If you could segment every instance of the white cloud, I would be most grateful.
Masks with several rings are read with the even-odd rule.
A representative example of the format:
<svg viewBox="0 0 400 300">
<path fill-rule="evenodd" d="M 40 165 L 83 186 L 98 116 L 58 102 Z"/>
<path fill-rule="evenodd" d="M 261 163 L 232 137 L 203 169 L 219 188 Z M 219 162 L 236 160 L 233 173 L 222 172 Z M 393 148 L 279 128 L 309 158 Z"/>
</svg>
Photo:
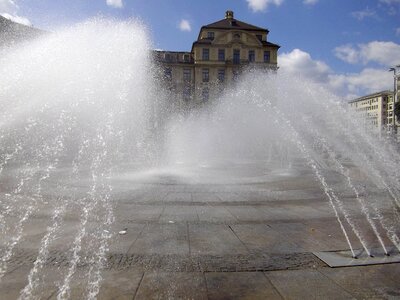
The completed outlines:
<svg viewBox="0 0 400 300">
<path fill-rule="evenodd" d="M 31 22 L 26 17 L 18 16 L 18 12 L 19 8 L 15 0 L 0 0 L 0 15 L 14 22 L 29 26 L 32 26 Z"/>
<path fill-rule="evenodd" d="M 289 53 L 284 53 L 279 56 L 279 62 L 280 68 L 284 71 L 294 74 L 300 74 L 314 81 L 322 82 L 327 80 L 328 76 L 331 71 L 328 65 L 323 62 L 317 60 L 313 60 L 310 55 L 310 54 L 299 49 L 295 49 Z"/>
<path fill-rule="evenodd" d="M 337 57 L 342 60 L 352 64 L 360 63 L 367 64 L 371 62 L 374 62 L 384 66 L 389 66 L 396 65 L 400 63 L 400 45 L 393 42 L 373 41 L 367 44 L 360 44 L 356 46 L 346 45 L 335 48 L 334 52 Z"/>
<path fill-rule="evenodd" d="M 379 0 L 379 2 L 390 5 L 396 4 L 400 4 L 400 0 Z"/>
<path fill-rule="evenodd" d="M 340 46 L 335 48 L 334 51 L 335 56 L 342 60 L 351 64 L 355 64 L 359 62 L 360 58 L 360 54 L 358 50 L 353 47 L 353 46 L 349 44 L 347 45 Z"/>
<path fill-rule="evenodd" d="M 357 94 L 361 96 L 363 95 L 391 89 L 393 84 L 393 78 L 392 74 L 385 69 L 380 69 L 366 68 L 359 73 L 347 74 L 338 76 L 343 82 L 344 86 L 350 94 Z M 331 80 L 337 79 L 336 77 Z"/>
<path fill-rule="evenodd" d="M 109 6 L 116 8 L 122 8 L 123 6 L 123 1 L 121 0 L 106 0 L 106 4 Z"/>
<path fill-rule="evenodd" d="M 0 0 L 0 12 L 1 14 L 6 13 L 15 12 L 18 8 L 18 7 L 14 1 L 12 0 Z"/>
<path fill-rule="evenodd" d="M 393 16 L 397 14 L 400 10 L 400 0 L 379 0 L 379 7 L 384 9 L 387 13 L 389 16 Z"/>
<path fill-rule="evenodd" d="M 11 15 L 7 13 L 3 13 L 2 16 L 14 22 L 28 26 L 32 26 L 32 23 L 27 18 L 18 16 L 16 15 Z"/>
<path fill-rule="evenodd" d="M 304 0 L 303 3 L 307 5 L 312 5 L 316 4 L 319 0 Z"/>
<path fill-rule="evenodd" d="M 280 72 L 285 72 L 299 76 L 303 78 L 322 85 L 334 93 L 346 99 L 353 99 L 356 97 L 384 90 L 390 89 L 393 83 L 392 75 L 388 72 L 386 68 L 379 69 L 367 68 L 358 73 L 340 74 L 334 73 L 332 69 L 325 63 L 321 61 L 313 59 L 310 54 L 299 49 L 294 49 L 293 51 L 280 55 L 279 60 Z"/>
<path fill-rule="evenodd" d="M 366 9 L 359 11 L 352 12 L 351 15 L 358 20 L 361 21 L 365 18 L 369 17 L 373 17 L 374 19 L 376 16 L 377 18 L 376 13 L 374 10 L 370 9 L 367 7 Z"/>
<path fill-rule="evenodd" d="M 359 46 L 362 59 L 365 64 L 371 61 L 375 61 L 382 65 L 389 66 L 399 63 L 400 59 L 400 45 L 393 42 L 374 41 L 367 44 L 363 44 Z"/>
<path fill-rule="evenodd" d="M 191 30 L 191 25 L 189 21 L 185 19 L 182 19 L 179 24 L 178 28 L 182 31 L 185 31 L 190 32 Z"/>
<path fill-rule="evenodd" d="M 283 0 L 246 0 L 250 9 L 254 12 L 263 11 L 267 10 L 268 6 L 270 5 L 274 5 L 278 6 L 282 4 L 285 1 Z"/>
</svg>

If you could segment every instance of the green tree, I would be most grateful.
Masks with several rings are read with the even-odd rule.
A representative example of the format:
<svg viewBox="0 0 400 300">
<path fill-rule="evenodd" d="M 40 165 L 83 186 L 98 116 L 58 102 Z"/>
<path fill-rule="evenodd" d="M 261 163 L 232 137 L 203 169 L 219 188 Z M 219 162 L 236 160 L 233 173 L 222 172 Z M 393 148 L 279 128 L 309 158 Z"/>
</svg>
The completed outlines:
<svg viewBox="0 0 400 300">
<path fill-rule="evenodd" d="M 394 114 L 397 118 L 397 120 L 400 120 L 400 102 L 396 102 L 394 106 Z"/>
</svg>

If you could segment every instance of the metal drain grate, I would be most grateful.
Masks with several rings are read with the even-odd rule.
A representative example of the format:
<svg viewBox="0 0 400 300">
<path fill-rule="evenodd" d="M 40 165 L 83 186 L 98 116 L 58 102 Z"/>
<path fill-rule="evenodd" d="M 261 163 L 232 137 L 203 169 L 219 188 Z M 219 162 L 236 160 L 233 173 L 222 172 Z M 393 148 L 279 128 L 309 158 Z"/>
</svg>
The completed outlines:
<svg viewBox="0 0 400 300">
<path fill-rule="evenodd" d="M 370 250 L 372 257 L 371 257 L 362 249 L 354 250 L 357 258 L 353 258 L 350 250 L 336 251 L 314 252 L 312 253 L 324 262 L 331 267 L 361 266 L 378 264 L 399 263 L 400 261 L 400 253 L 397 249 L 393 247 L 394 248 L 388 248 L 389 257 L 385 254 L 382 248 L 374 248 Z"/>
</svg>

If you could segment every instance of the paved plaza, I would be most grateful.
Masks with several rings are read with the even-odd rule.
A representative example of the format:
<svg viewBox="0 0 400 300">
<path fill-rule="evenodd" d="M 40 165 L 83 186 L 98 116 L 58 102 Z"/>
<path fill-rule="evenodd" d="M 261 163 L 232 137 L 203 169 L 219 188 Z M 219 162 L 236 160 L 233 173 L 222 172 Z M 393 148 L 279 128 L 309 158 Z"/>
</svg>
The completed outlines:
<svg viewBox="0 0 400 300">
<path fill-rule="evenodd" d="M 131 174 L 127 172 L 113 178 L 112 204 L 114 219 L 110 229 L 109 248 L 102 273 L 102 282 L 98 299 L 400 299 L 400 263 L 332 268 L 318 258 L 314 252 L 348 250 L 348 245 L 326 197 L 309 168 L 304 167 L 289 171 L 285 168 L 266 171 L 252 167 L 238 167 L 222 176 L 217 171 L 207 170 L 197 176 L 184 176 L 185 173 L 163 171 Z M 0 299 L 17 299 L 28 281 L 28 275 L 38 255 L 38 249 L 49 225 L 54 207 L 45 202 L 32 215 L 24 226 L 22 238 L 16 246 L 7 265 L 7 271 L 0 283 Z M 48 257 L 42 269 L 39 295 L 41 299 L 56 299 L 58 287 L 71 263 L 70 249 L 80 223 L 79 206 L 66 211 L 62 225 L 63 231 L 52 243 L 48 250 Z M 70 286 L 72 299 L 80 299 L 87 287 L 84 279 L 91 266 L 82 249 L 80 262 Z M 100 221 L 95 219 L 99 214 L 94 211 L 93 216 L 89 221 L 88 228 L 98 228 Z M 350 238 L 355 249 L 363 248 L 352 233 Z M 333 184 L 340 183 L 332 172 L 327 174 Z M 379 247 L 371 234 L 368 242 L 371 247 Z M 351 203 L 351 196 L 344 193 L 340 195 Z M 364 222 L 361 216 L 355 215 L 355 221 Z M 6 223 L 11 224 L 14 217 L 10 217 Z M 87 244 L 97 239 L 87 239 Z M 393 250 L 392 256 L 399 255 Z"/>
</svg>

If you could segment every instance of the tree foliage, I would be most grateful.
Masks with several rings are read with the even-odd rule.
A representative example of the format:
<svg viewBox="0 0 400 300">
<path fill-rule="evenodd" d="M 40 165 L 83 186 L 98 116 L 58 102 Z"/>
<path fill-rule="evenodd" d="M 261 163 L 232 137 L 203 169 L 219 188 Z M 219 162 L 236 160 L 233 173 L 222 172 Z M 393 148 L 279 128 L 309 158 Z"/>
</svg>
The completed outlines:
<svg viewBox="0 0 400 300">
<path fill-rule="evenodd" d="M 400 102 L 396 102 L 394 106 L 394 113 L 397 118 L 397 120 L 400 120 Z"/>
</svg>

